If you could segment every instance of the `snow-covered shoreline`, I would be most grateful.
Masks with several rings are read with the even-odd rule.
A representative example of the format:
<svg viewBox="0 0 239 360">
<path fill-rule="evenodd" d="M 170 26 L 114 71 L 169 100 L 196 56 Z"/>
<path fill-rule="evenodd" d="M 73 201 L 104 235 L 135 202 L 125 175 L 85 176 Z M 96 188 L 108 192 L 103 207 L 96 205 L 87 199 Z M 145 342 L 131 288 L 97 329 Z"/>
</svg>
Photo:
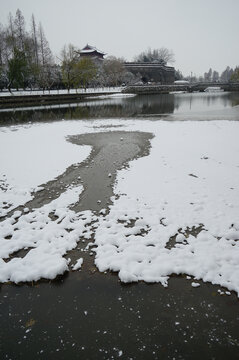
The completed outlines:
<svg viewBox="0 0 239 360">
<path fill-rule="evenodd" d="M 0 179 L 8 183 L 14 193 L 15 205 L 28 199 L 26 193 L 19 202 L 17 195 L 22 189 L 19 185 L 27 184 L 26 192 L 63 172 L 67 166 L 85 159 L 91 150 L 87 147 L 79 147 L 69 144 L 69 151 L 64 147 L 66 135 L 99 132 L 113 124 L 126 131 L 143 131 L 153 133 L 152 148 L 149 156 L 132 161 L 129 168 L 118 171 L 117 181 L 114 190 L 119 197 L 114 198 L 108 215 L 97 215 L 97 227 L 95 231 L 95 240 L 96 264 L 100 271 L 118 271 L 122 282 L 134 281 L 159 282 L 166 287 L 170 274 L 186 274 L 198 280 L 208 281 L 239 293 L 239 219 L 239 188 L 238 184 L 239 170 L 238 156 L 239 150 L 238 138 L 239 130 L 239 123 L 231 121 L 190 122 L 140 121 L 116 119 L 87 122 L 70 121 L 48 124 L 20 126 L 1 128 L 1 172 Z M 41 248 L 41 238 L 51 224 L 53 238 L 58 236 L 60 225 L 50 219 L 37 223 L 38 233 L 28 220 L 27 226 L 26 214 L 19 214 L 19 220 L 26 224 L 18 230 L 13 216 L 0 223 L 1 233 L 1 249 L 5 248 L 0 267 L 1 281 L 28 281 L 46 277 L 46 273 L 40 270 L 35 274 L 30 264 L 27 271 L 15 273 L 14 258 L 6 263 L 6 259 L 13 251 L 12 243 L 18 243 L 18 249 L 34 245 L 33 249 L 22 259 L 18 257 L 17 262 L 25 262 Z M 60 253 L 51 243 L 52 254 L 60 254 L 57 262 L 55 256 L 49 262 L 48 278 L 52 278 L 64 268 L 67 264 L 61 255 L 68 252 L 69 238 L 61 227 L 63 241 Z M 76 228 L 83 214 L 69 214 L 68 206 L 73 200 L 65 194 L 66 202 L 61 213 L 61 218 L 65 219 L 65 226 Z M 186 230 L 202 224 L 204 228 L 197 237 L 187 235 Z M 20 172 L 24 164 L 29 162 L 30 166 L 25 172 L 30 171 L 37 176 L 27 179 Z M 170 250 L 166 246 L 170 238 L 177 234 L 176 243 Z M 32 237 L 29 244 L 20 241 L 30 233 Z M 3 190 L 6 201 L 12 201 L 11 193 Z M 56 164 L 59 159 L 58 166 L 54 167 L 49 154 L 54 151 L 53 159 Z M 48 215 L 50 210 L 40 209 L 37 216 L 46 211 Z M 87 221 L 96 216 L 89 211 Z M 27 145 L 31 138 L 35 146 Z M 11 154 L 11 149 L 16 149 L 15 143 L 19 149 Z M 40 169 L 41 177 L 36 173 Z M 38 258 L 44 257 L 44 251 Z M 37 234 L 38 241 L 33 240 Z"/>
<path fill-rule="evenodd" d="M 44 90 L 22 90 L 22 89 L 18 91 L 14 89 L 13 88 L 12 92 L 6 91 L 1 91 L 0 93 L 0 97 L 3 96 L 21 96 L 48 95 L 59 95 L 76 94 L 80 94 L 109 93 L 109 92 L 114 93 L 119 93 L 122 91 L 123 87 L 94 87 L 96 88 L 92 88 L 82 89 L 83 88 L 75 89 L 70 89 L 69 91 L 66 89 L 62 90 L 48 90 L 42 91 Z"/>
</svg>

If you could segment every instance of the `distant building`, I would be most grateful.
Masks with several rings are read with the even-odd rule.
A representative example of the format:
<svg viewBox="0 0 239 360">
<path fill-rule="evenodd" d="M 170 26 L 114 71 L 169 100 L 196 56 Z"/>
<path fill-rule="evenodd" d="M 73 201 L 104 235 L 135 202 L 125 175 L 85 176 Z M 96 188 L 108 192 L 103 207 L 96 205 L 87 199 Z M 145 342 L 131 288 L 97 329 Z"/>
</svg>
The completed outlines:
<svg viewBox="0 0 239 360">
<path fill-rule="evenodd" d="M 96 47 L 90 46 L 88 43 L 85 47 L 78 52 L 80 55 L 80 57 L 87 57 L 94 61 L 94 62 L 98 63 L 103 61 L 106 54 L 103 52 L 99 50 Z"/>
<path fill-rule="evenodd" d="M 174 67 L 166 66 L 165 64 L 158 62 L 160 63 L 151 62 L 153 63 L 141 62 L 143 63 L 133 62 L 125 62 L 124 65 L 126 70 L 136 75 L 141 77 L 141 79 L 144 83 L 149 82 L 153 82 L 163 84 L 173 84 L 175 80 L 175 71 Z M 94 47 L 88 44 L 82 49 L 77 52 L 81 58 L 87 57 L 94 61 L 97 66 L 102 66 L 104 59 L 105 53 Z"/>
<path fill-rule="evenodd" d="M 127 71 L 131 72 L 135 75 L 140 75 L 142 80 L 144 83 L 149 82 L 153 82 L 163 84 L 173 84 L 175 80 L 175 69 L 174 67 L 170 67 L 160 63 L 150 63 L 144 62 L 146 63 L 140 62 L 142 63 L 134 62 L 126 62 L 124 65 Z"/>
</svg>

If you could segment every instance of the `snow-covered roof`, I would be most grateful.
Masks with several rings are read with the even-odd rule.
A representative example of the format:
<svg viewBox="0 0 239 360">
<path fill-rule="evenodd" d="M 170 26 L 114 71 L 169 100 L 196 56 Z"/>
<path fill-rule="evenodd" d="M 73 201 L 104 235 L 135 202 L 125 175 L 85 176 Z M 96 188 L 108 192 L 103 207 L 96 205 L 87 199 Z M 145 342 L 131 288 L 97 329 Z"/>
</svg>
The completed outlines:
<svg viewBox="0 0 239 360">
<path fill-rule="evenodd" d="M 92 53 L 96 51 L 97 52 L 103 55 L 107 55 L 106 54 L 95 47 L 91 46 L 87 44 L 81 51 L 80 49 L 80 53 Z"/>
</svg>

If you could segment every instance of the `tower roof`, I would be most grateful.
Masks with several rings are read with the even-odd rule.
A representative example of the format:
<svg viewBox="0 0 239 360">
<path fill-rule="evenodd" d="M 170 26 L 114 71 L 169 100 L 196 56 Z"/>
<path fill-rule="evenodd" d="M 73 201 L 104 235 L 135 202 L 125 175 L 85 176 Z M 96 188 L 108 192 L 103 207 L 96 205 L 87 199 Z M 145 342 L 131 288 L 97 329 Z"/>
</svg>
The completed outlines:
<svg viewBox="0 0 239 360">
<path fill-rule="evenodd" d="M 96 52 L 102 55 L 102 56 L 106 55 L 106 54 L 95 47 L 91 46 L 88 43 L 81 51 L 80 49 L 80 54 L 88 54 Z"/>
</svg>

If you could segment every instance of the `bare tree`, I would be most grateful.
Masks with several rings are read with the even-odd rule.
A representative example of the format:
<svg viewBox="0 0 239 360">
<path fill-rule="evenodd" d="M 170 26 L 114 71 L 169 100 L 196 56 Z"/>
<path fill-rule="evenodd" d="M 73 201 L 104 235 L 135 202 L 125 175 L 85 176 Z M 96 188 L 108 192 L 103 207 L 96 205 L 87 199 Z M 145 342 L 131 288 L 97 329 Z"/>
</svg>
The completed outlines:
<svg viewBox="0 0 239 360">
<path fill-rule="evenodd" d="M 14 22 L 15 28 L 15 35 L 18 49 L 22 51 L 24 51 L 25 47 L 24 45 L 26 32 L 25 27 L 25 21 L 24 17 L 19 9 L 17 9 L 15 18 Z"/>
<path fill-rule="evenodd" d="M 219 80 L 219 73 L 218 72 L 214 70 L 212 74 L 212 81 L 214 82 L 218 82 Z"/>
<path fill-rule="evenodd" d="M 35 63 L 38 67 L 39 63 L 39 59 L 38 50 L 39 44 L 38 46 L 37 30 L 34 16 L 32 13 L 31 24 L 31 32 L 33 44 L 34 50 L 34 57 Z"/>
<path fill-rule="evenodd" d="M 0 25 L 0 66 L 1 68 L 4 64 L 4 58 L 5 42 L 5 32 L 1 24 Z"/>
<path fill-rule="evenodd" d="M 160 63 L 164 65 L 165 65 L 168 63 L 173 63 L 175 60 L 173 51 L 166 48 L 164 47 L 162 47 L 158 49 L 151 50 L 151 48 L 148 48 L 148 50 L 141 53 L 135 57 L 134 61 L 139 62 L 149 62 Z"/>
<path fill-rule="evenodd" d="M 123 78 L 125 74 L 124 59 L 111 56 L 106 59 L 105 60 L 103 66 L 103 71 L 107 80 L 108 84 L 115 86 L 119 85 L 123 82 Z"/>
<path fill-rule="evenodd" d="M 207 82 L 211 82 L 212 78 L 212 70 L 210 67 L 209 71 L 204 73 L 204 80 Z"/>
<path fill-rule="evenodd" d="M 39 52 L 40 64 L 43 66 L 47 64 L 52 62 L 53 58 L 52 53 L 50 49 L 49 44 L 45 36 L 43 28 L 41 24 L 40 22 L 38 30 L 39 38 Z"/>
<path fill-rule="evenodd" d="M 43 90 L 50 87 L 51 82 L 49 74 L 50 74 L 50 70 L 54 62 L 53 59 L 52 53 L 50 49 L 49 44 L 45 36 L 43 28 L 40 22 L 38 31 L 39 41 L 39 83 Z"/>
<path fill-rule="evenodd" d="M 222 80 L 220 81 L 227 82 L 230 80 L 233 73 L 233 69 L 228 66 L 227 67 L 222 73 L 220 79 Z"/>
<path fill-rule="evenodd" d="M 7 41 L 7 45 L 9 49 L 10 47 L 12 52 L 13 52 L 16 45 L 15 32 L 14 21 L 13 17 L 11 13 L 9 13 L 8 20 L 7 35 L 6 39 Z"/>
<path fill-rule="evenodd" d="M 75 67 L 74 69 L 75 64 L 79 61 L 79 55 L 77 55 L 76 49 L 71 43 L 67 46 L 65 45 L 61 52 L 61 57 L 62 77 L 63 83 L 64 83 L 69 93 L 70 88 L 74 85 L 75 75 Z"/>
</svg>

